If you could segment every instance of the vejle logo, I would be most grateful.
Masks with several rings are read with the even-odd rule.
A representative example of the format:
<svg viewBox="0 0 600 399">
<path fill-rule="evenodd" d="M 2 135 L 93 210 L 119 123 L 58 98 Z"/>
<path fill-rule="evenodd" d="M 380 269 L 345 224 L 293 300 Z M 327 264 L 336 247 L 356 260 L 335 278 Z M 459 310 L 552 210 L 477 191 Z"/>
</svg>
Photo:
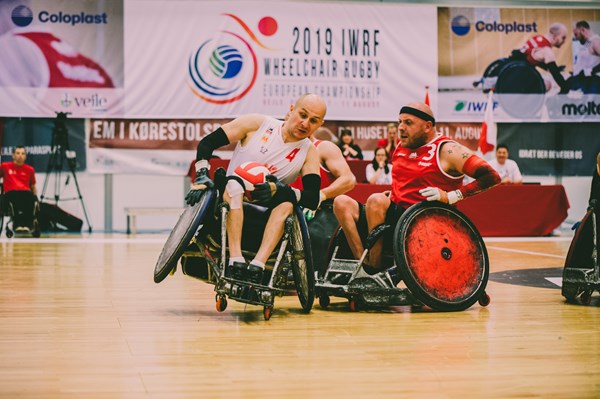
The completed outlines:
<svg viewBox="0 0 600 399">
<path fill-rule="evenodd" d="M 199 46 L 189 58 L 188 67 L 189 85 L 194 94 L 206 102 L 217 104 L 232 103 L 244 97 L 251 89 L 255 83 L 258 71 L 257 58 L 251 44 L 246 39 L 234 32 L 223 30 L 218 39 L 209 38 Z M 263 17 L 258 24 L 258 31 L 265 36 L 271 36 L 277 32 L 278 26 L 276 20 L 271 17 Z M 252 42 L 264 49 L 271 50 L 260 41 L 256 35 L 243 20 L 232 14 L 224 14 L 224 16 L 231 18 L 244 30 Z"/>
</svg>

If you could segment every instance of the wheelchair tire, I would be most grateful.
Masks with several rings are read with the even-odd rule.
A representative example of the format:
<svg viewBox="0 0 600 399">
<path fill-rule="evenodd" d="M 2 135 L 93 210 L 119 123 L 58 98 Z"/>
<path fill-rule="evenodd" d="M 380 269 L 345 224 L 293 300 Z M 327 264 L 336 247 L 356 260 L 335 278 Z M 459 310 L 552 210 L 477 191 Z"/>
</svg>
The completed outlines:
<svg viewBox="0 0 600 399">
<path fill-rule="evenodd" d="M 572 239 L 565 261 L 564 268 L 594 269 L 593 252 L 594 247 L 593 238 L 593 210 L 588 210 L 581 221 Z"/>
<path fill-rule="evenodd" d="M 293 227 L 292 242 L 293 251 L 292 268 L 296 290 L 303 310 L 307 313 L 311 310 L 314 302 L 315 294 L 315 276 L 310 239 L 306 222 L 300 207 L 295 207 L 295 222 Z"/>
<path fill-rule="evenodd" d="M 201 226 L 203 220 L 213 204 L 217 192 L 214 189 L 205 191 L 199 202 L 192 206 L 188 206 L 180 216 L 178 221 L 171 232 L 160 254 L 155 267 L 154 274 L 154 279 L 155 283 L 159 283 L 167 277 L 176 266 L 178 261 L 193 237 Z"/>
<path fill-rule="evenodd" d="M 467 309 L 480 299 L 484 292 L 489 276 L 489 261 L 487 251 L 481 236 L 473 224 L 464 214 L 453 207 L 439 202 L 421 202 L 410 207 L 399 220 L 394 233 L 394 257 L 404 282 L 416 299 L 435 310 L 446 311 L 458 311 Z"/>
<path fill-rule="evenodd" d="M 568 274 L 566 269 L 594 269 L 594 264 L 593 253 L 594 249 L 593 234 L 593 210 L 589 209 L 584 216 L 575 233 L 572 240 L 566 257 L 563 271 L 563 275 L 561 291 L 562 296 L 569 302 L 573 302 L 577 296 L 583 292 L 579 283 L 573 283 Z"/>
<path fill-rule="evenodd" d="M 543 78 L 537 70 L 526 61 L 518 60 L 520 61 L 509 61 L 499 71 L 495 89 L 495 93 L 499 95 L 498 100 L 501 107 L 510 115 L 517 118 L 526 118 L 535 116 L 541 109 L 544 104 L 546 88 Z"/>
</svg>

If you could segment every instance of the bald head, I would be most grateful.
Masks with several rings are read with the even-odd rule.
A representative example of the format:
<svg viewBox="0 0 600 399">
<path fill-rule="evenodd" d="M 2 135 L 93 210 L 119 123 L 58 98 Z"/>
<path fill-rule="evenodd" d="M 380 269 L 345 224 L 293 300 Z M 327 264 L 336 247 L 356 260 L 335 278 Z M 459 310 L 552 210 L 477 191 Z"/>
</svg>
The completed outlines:
<svg viewBox="0 0 600 399">
<path fill-rule="evenodd" d="M 408 104 L 405 106 L 413 108 L 425 113 L 431 117 L 431 118 L 435 118 L 431 109 L 427 104 L 420 102 L 413 102 Z"/>
<path fill-rule="evenodd" d="M 303 107 L 312 111 L 315 115 L 320 115 L 321 119 L 324 119 L 327 109 L 326 104 L 322 97 L 312 93 L 308 93 L 301 96 L 295 103 L 294 108 L 298 109 Z"/>
<path fill-rule="evenodd" d="M 566 39 L 567 35 L 567 29 L 565 25 L 561 23 L 553 23 L 549 28 L 550 40 L 553 46 L 559 48 L 563 45 Z"/>
</svg>

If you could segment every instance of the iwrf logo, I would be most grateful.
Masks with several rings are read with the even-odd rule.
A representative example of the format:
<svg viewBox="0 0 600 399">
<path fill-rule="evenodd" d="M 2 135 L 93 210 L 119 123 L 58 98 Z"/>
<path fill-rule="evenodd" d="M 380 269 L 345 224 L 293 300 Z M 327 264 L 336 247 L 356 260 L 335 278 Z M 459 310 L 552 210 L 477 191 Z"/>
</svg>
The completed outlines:
<svg viewBox="0 0 600 399">
<path fill-rule="evenodd" d="M 224 29 L 218 39 L 211 38 L 204 41 L 190 56 L 188 64 L 188 73 L 190 80 L 190 87 L 194 94 L 203 100 L 210 103 L 221 104 L 231 103 L 241 99 L 251 90 L 257 78 L 258 68 L 257 58 L 251 44 L 239 34 Z M 265 36 L 271 36 L 277 32 L 277 21 L 271 17 L 263 17 L 258 24 L 258 31 Z M 254 44 L 268 50 L 272 50 L 263 44 L 243 20 L 232 14 L 224 14 L 240 25 Z"/>
</svg>

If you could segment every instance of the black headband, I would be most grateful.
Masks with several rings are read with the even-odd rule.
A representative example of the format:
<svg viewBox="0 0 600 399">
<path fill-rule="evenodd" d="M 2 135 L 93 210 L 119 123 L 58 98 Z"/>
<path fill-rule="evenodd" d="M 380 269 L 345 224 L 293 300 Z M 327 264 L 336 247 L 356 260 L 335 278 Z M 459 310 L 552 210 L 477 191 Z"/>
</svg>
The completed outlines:
<svg viewBox="0 0 600 399">
<path fill-rule="evenodd" d="M 412 107 L 407 106 L 403 106 L 400 111 L 400 115 L 404 113 L 413 115 L 425 121 L 429 121 L 432 122 L 433 126 L 435 126 L 435 118 L 432 116 L 422 111 Z"/>
</svg>

